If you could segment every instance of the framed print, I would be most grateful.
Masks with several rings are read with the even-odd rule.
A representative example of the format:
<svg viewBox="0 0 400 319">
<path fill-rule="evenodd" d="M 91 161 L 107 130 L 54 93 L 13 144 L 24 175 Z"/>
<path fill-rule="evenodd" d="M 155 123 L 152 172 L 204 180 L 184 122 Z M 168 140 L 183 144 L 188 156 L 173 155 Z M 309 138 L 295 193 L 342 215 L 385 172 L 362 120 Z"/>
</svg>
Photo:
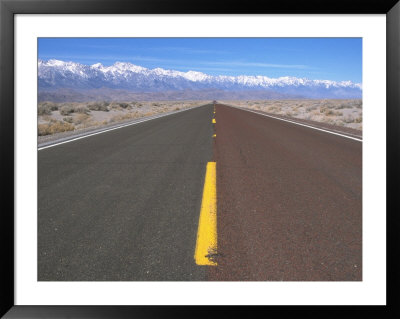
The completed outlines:
<svg viewBox="0 0 400 319">
<path fill-rule="evenodd" d="M 3 248 L 1 313 L 5 318 L 74 317 L 124 318 L 139 317 L 223 315 L 230 312 L 303 315 L 326 310 L 347 318 L 358 312 L 375 312 L 378 317 L 392 317 L 399 312 L 395 301 L 397 280 L 394 244 L 398 240 L 394 181 L 398 178 L 399 30 L 400 5 L 397 1 L 295 2 L 235 5 L 204 2 L 198 5 L 177 1 L 1 1 L 1 180 L 3 184 L 2 235 Z"/>
</svg>

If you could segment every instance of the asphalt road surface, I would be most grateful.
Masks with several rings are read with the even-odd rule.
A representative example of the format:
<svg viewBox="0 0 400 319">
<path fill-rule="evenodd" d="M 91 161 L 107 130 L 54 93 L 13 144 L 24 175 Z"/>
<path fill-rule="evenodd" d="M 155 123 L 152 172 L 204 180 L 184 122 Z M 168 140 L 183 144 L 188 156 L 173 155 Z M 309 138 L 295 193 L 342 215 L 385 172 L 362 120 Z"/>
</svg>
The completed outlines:
<svg viewBox="0 0 400 319">
<path fill-rule="evenodd" d="M 202 107 L 89 137 L 38 151 L 38 280 L 51 281 L 59 280 L 72 281 L 105 280 L 109 281 L 152 280 L 205 280 L 206 270 L 194 263 L 194 253 L 206 164 L 212 157 L 212 105 Z"/>
<path fill-rule="evenodd" d="M 347 281 L 362 280 L 362 142 L 217 104 L 216 115 L 212 104 L 44 149 L 38 151 L 38 280 L 90 281 L 195 280 Z M 217 266 L 197 266 L 194 257 L 206 168 L 209 161 L 216 161 L 217 225 L 218 250 L 214 256 Z M 217 123 L 212 124 L 214 115 Z"/>
<path fill-rule="evenodd" d="M 209 270 L 208 280 L 329 281 L 349 281 L 362 279 L 362 143 L 354 140 L 225 106 L 216 106 L 216 139 L 215 156 L 217 167 L 218 212 L 217 216 L 218 234 L 218 266 Z"/>
</svg>

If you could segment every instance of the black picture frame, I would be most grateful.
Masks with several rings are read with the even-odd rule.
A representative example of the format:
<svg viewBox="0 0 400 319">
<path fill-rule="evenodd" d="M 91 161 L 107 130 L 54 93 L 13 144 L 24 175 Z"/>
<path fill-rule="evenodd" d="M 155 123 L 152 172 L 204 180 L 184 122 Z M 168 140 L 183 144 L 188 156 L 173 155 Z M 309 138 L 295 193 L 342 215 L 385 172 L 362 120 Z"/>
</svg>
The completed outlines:
<svg viewBox="0 0 400 319">
<path fill-rule="evenodd" d="M 234 314 L 241 316 L 250 314 L 281 316 L 290 315 L 298 317 L 317 315 L 321 312 L 336 317 L 353 317 L 357 315 L 371 315 L 377 318 L 391 318 L 400 316 L 398 304 L 399 268 L 396 258 L 396 245 L 399 241 L 398 231 L 399 225 L 396 215 L 399 211 L 396 184 L 399 178 L 397 166 L 399 162 L 400 112 L 400 67 L 399 63 L 400 51 L 400 2 L 396 0 L 294 0 L 257 2 L 250 0 L 240 3 L 207 0 L 196 2 L 176 0 L 138 0 L 134 1 L 122 0 L 0 0 L 1 37 L 0 70 L 0 180 L 2 185 L 1 200 L 1 279 L 0 314 L 6 318 L 139 318 L 166 317 L 223 317 Z M 387 52 L 387 135 L 386 139 L 387 153 L 387 300 L 387 306 L 318 306 L 293 306 L 289 307 L 273 306 L 236 307 L 184 306 L 24 306 L 15 306 L 14 301 L 14 157 L 14 14 L 45 14 L 149 14 L 219 14 L 223 13 L 262 14 L 386 14 L 387 22 L 386 46 Z"/>
</svg>

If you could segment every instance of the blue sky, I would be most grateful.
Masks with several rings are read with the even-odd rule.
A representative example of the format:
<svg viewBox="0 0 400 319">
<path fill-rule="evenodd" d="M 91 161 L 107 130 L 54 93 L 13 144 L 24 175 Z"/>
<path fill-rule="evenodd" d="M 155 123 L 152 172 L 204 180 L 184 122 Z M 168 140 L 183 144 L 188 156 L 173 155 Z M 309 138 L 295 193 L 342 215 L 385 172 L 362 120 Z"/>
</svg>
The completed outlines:
<svg viewBox="0 0 400 319">
<path fill-rule="evenodd" d="M 289 76 L 304 77 L 311 79 L 325 79 L 337 81 L 349 80 L 358 83 L 362 83 L 362 38 L 356 38 L 39 38 L 38 57 L 43 60 L 54 59 L 90 64 L 101 63 L 108 66 L 118 61 L 131 63 L 149 68 L 154 68 L 158 67 L 182 71 L 194 70 L 213 75 L 263 75 L 271 77 Z"/>
</svg>

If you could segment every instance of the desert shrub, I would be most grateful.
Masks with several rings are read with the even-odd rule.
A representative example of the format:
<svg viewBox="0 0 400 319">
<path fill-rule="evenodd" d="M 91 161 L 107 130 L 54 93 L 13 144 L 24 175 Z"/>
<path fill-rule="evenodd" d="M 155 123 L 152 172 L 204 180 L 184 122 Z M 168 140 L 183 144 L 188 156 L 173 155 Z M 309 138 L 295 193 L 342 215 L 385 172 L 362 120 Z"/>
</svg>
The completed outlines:
<svg viewBox="0 0 400 319">
<path fill-rule="evenodd" d="M 109 105 L 109 109 L 120 109 L 119 104 L 114 102 L 113 102 Z"/>
<path fill-rule="evenodd" d="M 64 117 L 63 120 L 64 121 L 68 123 L 72 123 L 73 121 L 73 120 L 72 116 L 67 116 L 69 117 Z"/>
<path fill-rule="evenodd" d="M 338 115 L 336 116 L 341 116 L 344 114 L 341 112 L 335 111 L 331 109 L 325 109 L 323 113 L 327 116 L 331 116 Z"/>
<path fill-rule="evenodd" d="M 274 106 L 269 106 L 267 110 L 271 112 L 278 111 L 278 107 Z"/>
<path fill-rule="evenodd" d="M 180 108 L 178 107 L 176 107 L 175 110 L 180 110 Z"/>
<path fill-rule="evenodd" d="M 128 108 L 130 105 L 127 103 L 122 102 L 118 104 L 120 105 L 119 106 L 124 109 Z"/>
<path fill-rule="evenodd" d="M 310 106 L 306 107 L 306 111 L 309 112 L 317 109 L 317 106 L 313 105 L 314 106 Z"/>
<path fill-rule="evenodd" d="M 61 107 L 59 111 L 61 115 L 68 115 L 74 112 L 74 108 L 70 105 L 65 105 Z"/>
<path fill-rule="evenodd" d="M 51 115 L 42 115 L 42 120 L 47 122 L 56 121 L 56 120 L 51 117 Z"/>
<path fill-rule="evenodd" d="M 341 103 L 341 104 L 336 106 L 335 108 L 338 109 L 343 109 L 348 107 L 349 106 L 343 103 Z"/>
<path fill-rule="evenodd" d="M 336 113 L 332 110 L 326 107 L 322 107 L 320 110 L 320 113 L 322 113 L 327 116 L 330 116 L 335 114 Z"/>
<path fill-rule="evenodd" d="M 51 108 L 45 105 L 39 105 L 38 108 L 38 115 L 50 115 L 52 113 Z"/>
<path fill-rule="evenodd" d="M 38 106 L 38 115 L 50 115 L 52 111 L 58 110 L 58 105 L 52 102 L 41 102 Z"/>
<path fill-rule="evenodd" d="M 39 136 L 48 135 L 61 132 L 70 131 L 74 130 L 74 125 L 73 125 L 69 123 L 65 123 L 60 121 L 54 122 L 56 123 L 40 124 L 38 126 L 38 134 Z"/>
<path fill-rule="evenodd" d="M 38 135 L 40 136 L 49 135 L 50 133 L 48 127 L 49 129 L 49 124 L 39 124 L 38 127 Z"/>
<path fill-rule="evenodd" d="M 73 123 L 78 125 L 79 124 L 83 124 L 81 123 L 87 122 L 87 121 L 90 117 L 89 115 L 85 114 L 79 114 L 74 118 L 73 119 Z"/>
<path fill-rule="evenodd" d="M 345 126 L 345 123 L 341 120 L 337 120 L 335 124 L 335 125 L 340 126 Z"/>
<path fill-rule="evenodd" d="M 335 124 L 335 121 L 331 118 L 325 118 L 321 120 L 324 122 L 330 124 Z"/>
<path fill-rule="evenodd" d="M 353 123 L 355 120 L 352 116 L 348 115 L 344 117 L 343 116 L 342 121 L 345 123 Z"/>
<path fill-rule="evenodd" d="M 57 103 L 51 102 L 43 102 L 42 105 L 45 105 L 51 108 L 52 111 L 58 110 L 59 105 Z"/>
<path fill-rule="evenodd" d="M 354 120 L 355 123 L 362 123 L 362 116 L 359 117 Z"/>
<path fill-rule="evenodd" d="M 107 102 L 93 102 L 87 105 L 88 109 L 92 111 L 103 111 L 108 112 L 109 110 L 108 105 L 110 104 Z"/>
<path fill-rule="evenodd" d="M 160 106 L 159 103 L 152 103 L 152 106 Z"/>
<path fill-rule="evenodd" d="M 45 114 L 49 114 L 53 111 L 58 110 L 58 106 L 56 103 L 50 102 L 40 102 L 38 106 L 38 114 L 40 115 Z M 42 114 L 39 114 L 40 113 Z"/>
<path fill-rule="evenodd" d="M 86 106 L 82 105 L 78 105 L 73 107 L 75 113 L 86 114 L 88 114 L 90 112 L 88 108 Z"/>
</svg>

